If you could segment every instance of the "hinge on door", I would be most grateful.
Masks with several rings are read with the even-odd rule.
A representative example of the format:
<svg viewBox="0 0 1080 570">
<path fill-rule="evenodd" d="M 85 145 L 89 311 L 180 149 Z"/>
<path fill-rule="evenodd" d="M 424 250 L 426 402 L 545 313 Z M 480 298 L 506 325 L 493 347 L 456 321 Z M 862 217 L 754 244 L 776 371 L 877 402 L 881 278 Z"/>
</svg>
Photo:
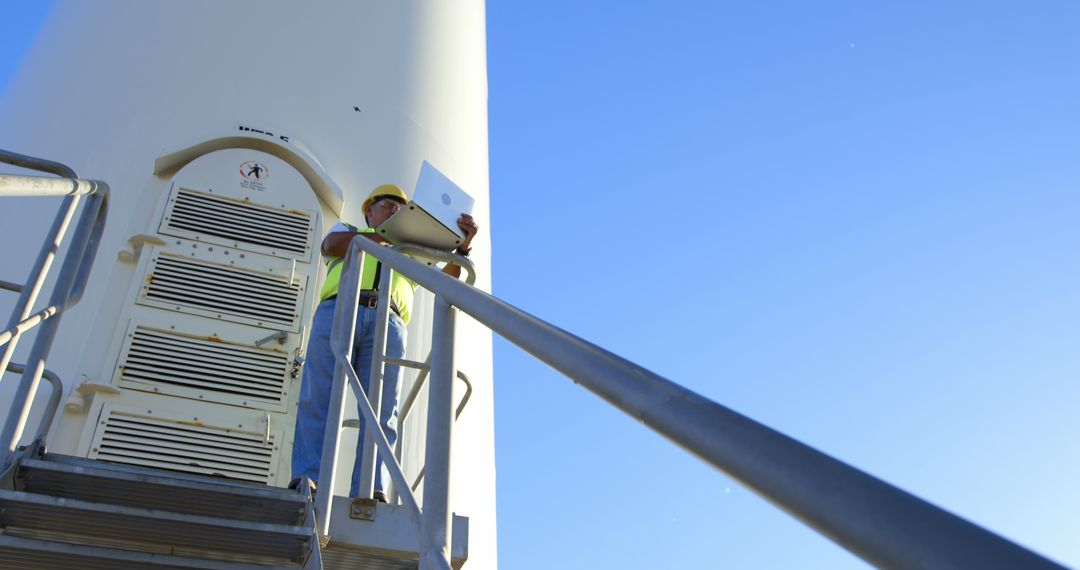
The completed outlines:
<svg viewBox="0 0 1080 570">
<path fill-rule="evenodd" d="M 279 331 L 270 335 L 255 341 L 254 344 L 256 347 L 260 347 L 264 344 L 268 343 L 272 341 L 277 341 L 278 344 L 284 344 L 288 338 L 289 332 L 287 331 Z"/>
</svg>

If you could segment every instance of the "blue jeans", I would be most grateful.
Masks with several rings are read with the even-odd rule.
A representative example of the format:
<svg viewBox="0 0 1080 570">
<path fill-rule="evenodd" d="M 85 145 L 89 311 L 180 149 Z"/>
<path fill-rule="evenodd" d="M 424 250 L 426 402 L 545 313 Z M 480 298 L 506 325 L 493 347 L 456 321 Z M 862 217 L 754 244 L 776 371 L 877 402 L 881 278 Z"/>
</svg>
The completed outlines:
<svg viewBox="0 0 1080 570">
<path fill-rule="evenodd" d="M 308 342 L 299 399 L 292 454 L 292 477 L 306 476 L 318 482 L 323 443 L 335 366 L 330 339 L 336 303 L 336 297 L 319 304 L 314 315 Z M 369 377 L 373 350 L 376 309 L 360 307 L 357 318 L 352 360 L 365 392 L 369 391 Z M 381 400 L 380 421 L 391 447 L 396 441 L 401 372 L 398 366 L 385 366 Z M 390 358 L 404 358 L 407 332 L 404 324 L 399 316 L 390 312 L 385 354 Z M 358 496 L 363 444 L 365 437 L 365 419 L 358 409 L 360 425 L 356 449 L 356 458 L 350 488 L 350 497 Z M 385 492 L 385 484 L 390 480 L 388 470 L 377 456 L 374 490 Z"/>
</svg>

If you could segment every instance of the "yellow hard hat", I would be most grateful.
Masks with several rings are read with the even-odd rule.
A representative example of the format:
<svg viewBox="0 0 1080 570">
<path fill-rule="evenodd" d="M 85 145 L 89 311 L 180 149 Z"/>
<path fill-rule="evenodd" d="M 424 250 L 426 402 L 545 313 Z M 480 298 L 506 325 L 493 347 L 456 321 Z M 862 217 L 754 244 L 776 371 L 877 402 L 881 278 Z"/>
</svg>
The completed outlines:
<svg viewBox="0 0 1080 570">
<path fill-rule="evenodd" d="M 404 202 L 408 202 L 408 198 L 404 191 L 399 186 L 392 184 L 383 184 L 374 188 L 364 202 L 362 206 L 361 212 L 366 214 L 368 207 L 380 198 L 387 196 L 395 197 L 400 199 Z"/>
</svg>

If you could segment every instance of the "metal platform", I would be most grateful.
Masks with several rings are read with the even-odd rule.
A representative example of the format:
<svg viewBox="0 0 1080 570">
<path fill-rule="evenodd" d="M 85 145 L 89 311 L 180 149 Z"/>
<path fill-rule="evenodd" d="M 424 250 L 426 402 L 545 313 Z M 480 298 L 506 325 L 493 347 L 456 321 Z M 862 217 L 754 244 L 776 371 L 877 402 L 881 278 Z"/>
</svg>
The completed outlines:
<svg viewBox="0 0 1080 570">
<path fill-rule="evenodd" d="M 420 538 L 413 530 L 408 511 L 404 506 L 378 503 L 338 496 L 333 498 L 333 508 L 331 512 L 329 543 L 323 546 L 321 553 L 324 566 L 327 570 L 397 570 L 414 569 L 418 567 L 417 557 L 421 544 Z M 469 521 L 466 516 L 452 515 L 450 560 L 451 568 L 461 568 L 468 558 Z"/>
</svg>

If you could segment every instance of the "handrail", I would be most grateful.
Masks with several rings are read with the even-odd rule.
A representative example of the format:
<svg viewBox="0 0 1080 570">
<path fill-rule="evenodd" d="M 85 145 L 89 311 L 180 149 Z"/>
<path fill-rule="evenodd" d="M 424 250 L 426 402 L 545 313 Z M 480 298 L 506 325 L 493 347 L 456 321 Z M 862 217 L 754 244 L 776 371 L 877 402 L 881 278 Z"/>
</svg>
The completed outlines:
<svg viewBox="0 0 1080 570">
<path fill-rule="evenodd" d="M 399 427 L 404 425 L 425 383 L 430 367 L 428 362 L 422 363 L 410 360 L 393 358 L 383 358 L 385 364 L 414 368 L 419 371 L 418 375 L 400 408 L 398 415 Z M 459 417 L 472 395 L 473 389 L 472 381 L 459 369 L 456 373 L 457 378 L 463 381 L 466 387 L 466 392 L 455 411 L 455 420 Z M 400 445 L 396 446 L 400 450 Z"/>
<path fill-rule="evenodd" d="M 424 384 L 424 380 L 428 371 L 428 366 L 418 367 L 421 372 L 403 403 L 399 412 L 398 419 L 399 425 L 403 425 L 409 414 Z M 473 386 L 471 381 L 462 371 L 458 370 L 455 375 L 458 379 L 462 380 L 466 387 L 466 391 L 455 410 L 455 419 L 459 417 L 470 399 L 473 392 Z M 392 365 L 397 365 L 401 366 L 403 362 L 413 362 L 399 359 L 386 358 L 385 363 Z"/>
<path fill-rule="evenodd" d="M 384 364 L 417 369 L 419 373 L 410 390 L 400 407 L 397 419 L 399 433 L 403 433 L 405 425 L 422 389 L 425 384 L 430 367 L 428 363 L 396 358 L 383 358 Z M 474 390 L 472 382 L 464 372 L 458 370 L 455 376 L 465 384 L 466 391 L 455 410 L 454 419 L 459 419 L 464 409 L 470 400 Z M 423 479 L 426 467 L 422 466 L 409 487 L 414 493 L 419 486 Z M 394 446 L 394 456 L 400 466 L 402 459 L 403 440 L 399 437 Z M 342 421 L 341 428 L 358 428 L 360 424 L 359 420 L 350 419 Z M 396 500 L 396 495 L 390 495 L 390 501 Z"/>
<path fill-rule="evenodd" d="M 76 210 L 80 199 L 80 195 L 72 195 L 65 198 L 54 220 L 25 285 L 5 284 L 5 289 L 19 292 L 20 294 L 5 329 L 15 329 L 19 323 L 24 321 L 28 318 L 53 261 L 59 249 L 64 234 Z M 50 173 L 70 179 L 77 178 L 75 171 L 64 165 L 51 161 L 3 150 L 0 150 L 0 162 L 6 163 L 24 168 Z M 8 345 L 0 359 L 0 380 L 15 351 L 16 341 Z M 6 343 L 6 340 L 0 340 L 0 344 Z M 12 335 L 21 334 L 16 330 Z"/>
<path fill-rule="evenodd" d="M 381 398 L 367 396 L 361 386 L 351 363 L 353 341 L 355 337 L 355 321 L 359 306 L 359 276 L 365 260 L 363 253 L 358 254 L 351 246 L 343 262 L 330 342 L 336 361 L 327 418 L 320 469 L 320 486 L 330 492 L 316 494 L 316 511 L 320 518 L 317 527 L 321 540 L 329 540 L 332 499 L 337 473 L 337 457 L 341 430 L 333 428 L 340 425 L 345 403 L 344 392 L 346 384 L 353 390 L 367 426 L 366 434 L 374 440 L 384 458 L 393 458 L 393 452 L 377 419 L 379 415 L 372 407 L 371 401 L 377 406 Z M 392 272 L 388 268 L 382 274 L 377 322 L 381 324 L 375 344 L 385 343 L 385 330 L 388 319 L 388 293 Z M 418 504 L 410 492 L 401 496 L 408 514 L 419 534 L 421 517 Z M 405 479 L 400 466 L 396 461 L 387 461 L 392 478 L 396 486 L 403 486 Z M 381 370 L 381 358 L 373 358 L 372 371 Z M 380 382 L 382 374 L 373 374 Z"/>
<path fill-rule="evenodd" d="M 473 390 L 473 386 L 471 382 L 465 374 L 459 370 L 456 377 L 460 379 L 466 384 L 466 391 L 455 410 L 454 417 L 455 421 L 460 418 L 461 414 L 471 397 Z M 426 472 L 426 465 L 422 465 L 410 488 L 414 493 L 423 480 Z M 399 425 L 404 426 L 405 420 L 403 414 L 399 418 Z M 400 452 L 396 457 L 400 463 Z"/>
<path fill-rule="evenodd" d="M 346 269 L 352 257 L 370 253 L 382 262 L 385 274 L 395 270 L 436 294 L 436 335 L 452 329 L 452 311 L 449 329 L 439 307 L 452 305 L 639 421 L 740 482 L 833 541 L 872 564 L 892 568 L 1056 568 L 1063 567 L 1023 547 L 676 384 L 633 363 L 535 317 L 507 303 L 363 237 L 352 239 L 346 258 Z M 425 487 L 422 544 L 430 548 L 432 540 L 448 540 L 448 529 L 427 516 L 434 506 L 428 502 L 430 479 Z M 397 485 L 403 476 L 380 429 L 370 429 Z M 432 376 L 447 375 L 445 346 L 439 358 L 433 357 Z M 442 560 L 426 559 L 421 552 L 421 568 L 445 567 Z M 379 426 L 369 405 L 360 405 L 369 426 Z M 347 365 L 350 384 L 358 395 L 364 394 L 354 373 Z M 401 493 L 407 507 L 416 508 L 410 493 Z M 429 416 L 429 453 L 434 428 Z M 354 319 L 357 291 L 351 290 Z M 429 454 L 426 466 L 445 468 L 434 464 Z M 448 430 L 453 423 L 434 426 Z"/>
<path fill-rule="evenodd" d="M 42 418 L 36 431 L 34 436 L 31 441 L 43 440 L 49 430 L 61 403 L 63 391 L 63 383 L 55 373 L 47 369 L 43 371 L 42 377 L 50 383 L 52 390 L 50 394 L 50 398 L 46 406 L 45 414 Z M 17 374 L 21 374 L 25 372 L 25 367 L 15 363 L 9 363 L 6 370 Z"/>
<path fill-rule="evenodd" d="M 327 415 L 327 426 L 335 426 L 325 432 L 320 467 L 320 487 L 334 489 L 337 473 L 337 458 L 344 407 L 344 392 L 346 384 L 354 393 L 367 428 L 360 458 L 360 496 L 371 498 L 377 453 L 388 469 L 393 483 L 420 540 L 421 568 L 450 569 L 449 555 L 451 514 L 449 508 L 449 465 L 450 433 L 454 420 L 449 411 L 452 406 L 453 337 L 454 315 L 449 305 L 436 296 L 433 319 L 432 348 L 427 361 L 423 364 L 408 362 L 425 370 L 432 379 L 429 391 L 428 426 L 425 465 L 438 474 L 425 486 L 424 507 L 422 514 L 412 487 L 407 483 L 400 463 L 379 422 L 383 374 L 386 364 L 402 364 L 399 360 L 385 357 L 393 270 L 386 268 L 382 273 L 378 287 L 372 361 L 366 393 L 351 363 L 359 296 L 360 269 L 364 266 L 365 253 L 351 244 L 344 258 L 330 342 L 336 363 Z M 393 248 L 430 263 L 446 262 L 467 270 L 466 282 L 472 285 L 477 277 L 471 261 L 464 257 L 411 244 L 399 244 Z M 331 493 L 317 495 L 316 511 L 320 517 L 317 528 L 321 540 L 329 541 Z M 465 376 L 468 391 L 457 413 L 471 394 L 471 384 Z"/>
<path fill-rule="evenodd" d="M 75 171 L 62 163 L 12 152 L 4 150 L 0 150 L 0 161 L 12 165 L 24 168 L 53 174 L 62 178 L 77 179 L 78 177 Z"/>
<path fill-rule="evenodd" d="M 64 198 L 26 283 L 19 287 L 20 296 L 4 331 L 0 332 L 0 346 L 6 346 L 0 361 L 0 377 L 7 371 L 21 335 L 33 327 L 41 325 L 12 400 L 12 408 L 0 433 L 0 470 L 9 465 L 20 440 L 42 377 L 52 382 L 56 377 L 45 371 L 45 362 L 56 335 L 62 313 L 77 303 L 83 295 L 106 222 L 109 202 L 109 187 L 104 182 L 78 179 L 73 169 L 55 162 L 0 150 L 0 162 L 60 175 L 66 178 L 51 178 L 28 176 L 0 175 L 0 196 L 55 196 Z M 62 264 L 47 307 L 32 315 L 33 306 L 42 287 L 80 200 L 84 196 L 88 196 Z M 41 422 L 46 432 L 51 423 L 54 410 Z M 62 390 L 54 390 L 54 397 L 58 399 Z"/>
<path fill-rule="evenodd" d="M 410 391 L 403 402 L 399 411 L 398 418 L 399 433 L 403 433 L 405 424 L 424 385 L 430 369 L 428 362 L 422 363 L 400 359 L 385 358 L 384 362 L 391 365 L 408 366 L 421 370 Z M 456 377 L 464 382 L 466 391 L 455 410 L 454 417 L 455 422 L 459 417 L 471 398 L 473 391 L 473 384 L 466 374 L 459 370 L 456 373 Z M 425 476 L 426 466 L 421 467 L 409 488 L 415 492 Z M 395 446 L 395 459 L 401 464 L 402 442 L 400 437 Z"/>
</svg>

